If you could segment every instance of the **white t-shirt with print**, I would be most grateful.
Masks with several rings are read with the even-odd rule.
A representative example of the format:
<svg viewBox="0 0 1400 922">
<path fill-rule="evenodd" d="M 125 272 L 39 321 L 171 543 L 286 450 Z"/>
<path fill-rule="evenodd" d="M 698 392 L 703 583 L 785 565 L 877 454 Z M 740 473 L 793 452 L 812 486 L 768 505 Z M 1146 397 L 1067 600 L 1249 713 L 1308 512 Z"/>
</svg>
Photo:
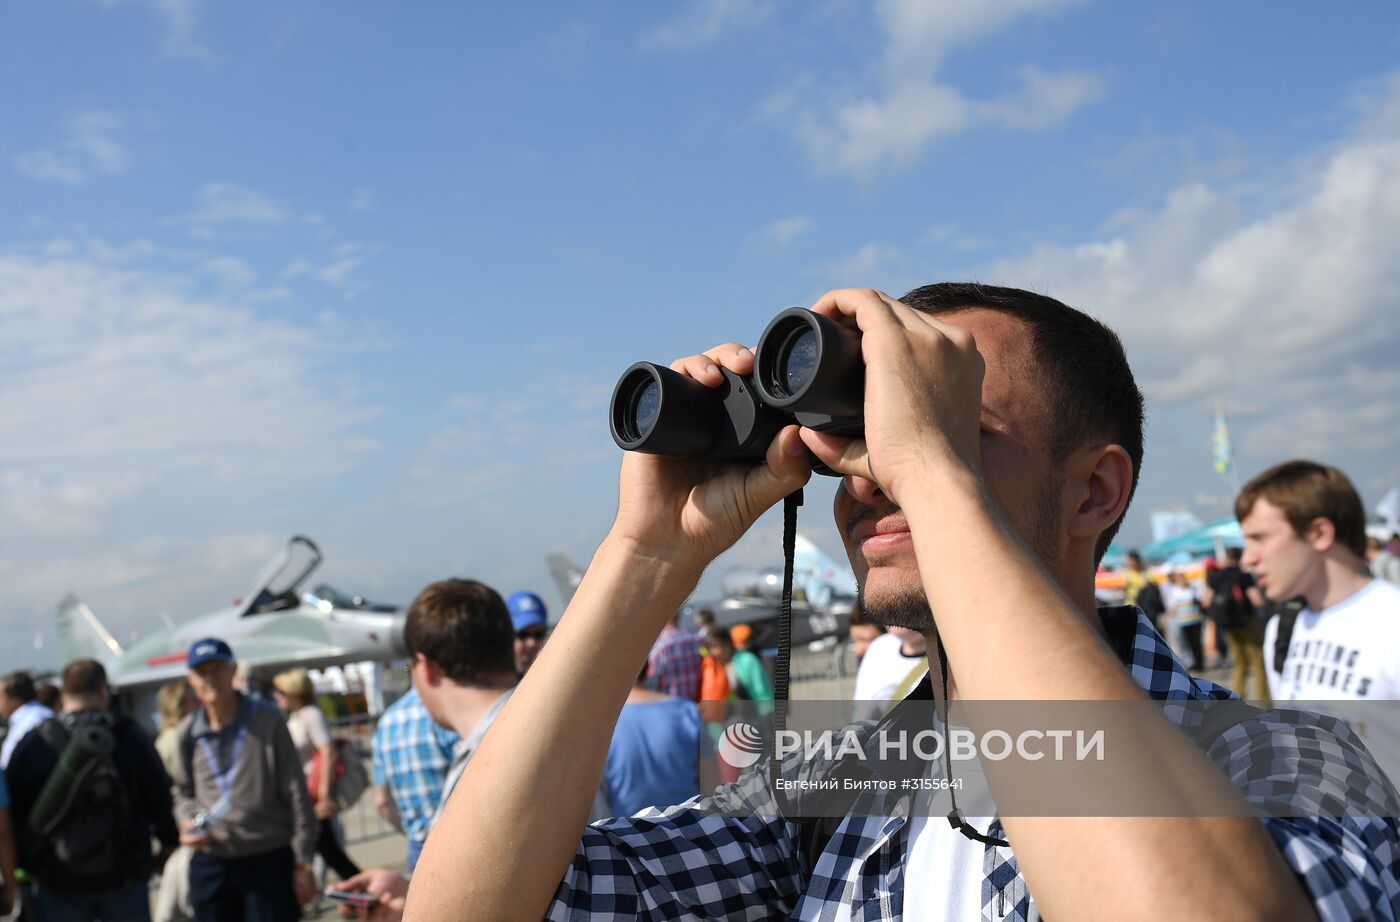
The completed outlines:
<svg viewBox="0 0 1400 922">
<path fill-rule="evenodd" d="M 1305 607 L 1297 616 L 1281 675 L 1274 670 L 1274 649 L 1280 620 L 1277 615 L 1270 619 L 1265 631 L 1264 653 L 1270 692 L 1275 701 L 1400 701 L 1400 588 L 1377 578 L 1346 599 L 1317 613 Z M 1394 782 L 1400 783 L 1400 719 L 1375 719 L 1384 712 L 1368 709 L 1362 722 L 1341 707 L 1332 715 L 1347 720 Z"/>
<path fill-rule="evenodd" d="M 912 673 L 927 671 L 928 659 L 923 653 L 908 657 L 902 653 L 903 638 L 891 633 L 886 633 L 876 638 L 870 643 L 857 671 L 854 698 L 858 701 L 889 701 Z"/>
</svg>

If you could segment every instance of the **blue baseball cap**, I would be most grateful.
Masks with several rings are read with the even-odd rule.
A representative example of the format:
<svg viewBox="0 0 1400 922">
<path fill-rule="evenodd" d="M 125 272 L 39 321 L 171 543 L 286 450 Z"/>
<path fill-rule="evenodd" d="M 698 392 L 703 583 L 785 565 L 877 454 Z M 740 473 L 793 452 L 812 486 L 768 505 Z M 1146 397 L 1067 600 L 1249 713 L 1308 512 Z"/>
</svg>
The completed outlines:
<svg viewBox="0 0 1400 922">
<path fill-rule="evenodd" d="M 527 628 L 537 626 L 545 626 L 547 622 L 547 613 L 544 603 L 538 595 L 527 591 L 519 591 L 512 594 L 506 601 L 509 609 L 514 630 L 518 632 Z"/>
<path fill-rule="evenodd" d="M 218 638 L 206 638 L 196 642 L 190 647 L 187 658 L 187 667 L 192 669 L 206 662 L 213 661 L 235 662 L 232 650 L 226 642 Z"/>
</svg>

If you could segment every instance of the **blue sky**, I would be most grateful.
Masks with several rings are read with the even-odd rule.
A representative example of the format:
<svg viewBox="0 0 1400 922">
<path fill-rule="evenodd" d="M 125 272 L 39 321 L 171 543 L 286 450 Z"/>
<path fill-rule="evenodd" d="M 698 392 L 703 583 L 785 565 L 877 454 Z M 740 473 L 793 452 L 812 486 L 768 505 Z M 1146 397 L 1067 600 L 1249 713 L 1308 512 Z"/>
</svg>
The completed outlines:
<svg viewBox="0 0 1400 922">
<path fill-rule="evenodd" d="M 0 404 L 0 638 L 15 663 L 51 656 L 29 651 L 64 591 L 76 591 L 122 636 L 229 601 L 290 530 L 311 533 L 327 551 L 326 579 L 372 596 L 406 601 L 427 580 L 454 573 L 555 596 L 542 557 L 557 549 L 585 562 L 611 519 L 617 459 L 602 413 L 616 374 L 637 358 L 664 360 L 729 338 L 753 339 L 773 313 L 840 285 L 871 285 L 898 293 L 923 282 L 971 277 L 1045 291 L 1107 320 L 1121 332 L 1150 402 L 1148 461 L 1124 537 L 1144 541 L 1151 509 L 1224 515 L 1229 492 L 1209 464 L 1213 403 L 1227 402 L 1243 475 L 1300 453 L 1343 465 L 1372 506 L 1400 477 L 1397 232 L 1400 228 L 1400 20 L 1387 2 L 1289 9 L 1266 3 L 1189 3 L 690 0 L 674 4 L 529 4 L 209 3 L 198 0 L 49 0 L 0 11 Z M 710 573 L 777 557 L 778 522 L 769 517 Z M 828 482 L 811 491 L 803 531 L 834 552 Z"/>
</svg>

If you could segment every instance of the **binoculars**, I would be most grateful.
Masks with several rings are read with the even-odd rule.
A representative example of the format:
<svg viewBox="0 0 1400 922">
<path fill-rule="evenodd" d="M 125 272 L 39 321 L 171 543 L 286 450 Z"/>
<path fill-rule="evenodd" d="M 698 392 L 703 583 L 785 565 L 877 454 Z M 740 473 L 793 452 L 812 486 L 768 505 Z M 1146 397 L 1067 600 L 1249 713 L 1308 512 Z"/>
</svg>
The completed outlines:
<svg viewBox="0 0 1400 922">
<path fill-rule="evenodd" d="M 859 331 L 799 306 L 782 311 L 767 326 L 757 343 L 753 374 L 743 377 L 721 367 L 725 380 L 719 387 L 710 388 L 667 367 L 638 361 L 624 372 L 615 387 L 610 406 L 610 424 L 613 440 L 624 450 L 714 462 L 762 462 L 773 439 L 783 427 L 793 423 L 842 437 L 860 437 L 863 433 L 864 368 Z M 832 473 L 817 465 L 818 473 Z"/>
</svg>

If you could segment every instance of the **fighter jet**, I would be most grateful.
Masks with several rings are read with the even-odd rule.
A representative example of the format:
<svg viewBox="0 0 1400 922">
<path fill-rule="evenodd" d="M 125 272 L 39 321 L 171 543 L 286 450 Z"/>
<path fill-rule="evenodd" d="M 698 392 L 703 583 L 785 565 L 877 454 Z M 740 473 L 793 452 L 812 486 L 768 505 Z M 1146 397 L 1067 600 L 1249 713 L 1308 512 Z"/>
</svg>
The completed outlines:
<svg viewBox="0 0 1400 922">
<path fill-rule="evenodd" d="M 125 650 L 85 604 L 71 594 L 59 604 L 58 627 L 64 661 L 88 656 L 102 662 L 126 712 L 143 723 L 149 720 L 156 691 L 165 682 L 186 675 L 186 655 L 191 642 L 214 635 L 228 641 L 242 665 L 256 677 L 267 677 L 279 670 L 296 666 L 318 668 L 364 661 L 386 661 L 406 656 L 403 644 L 403 613 L 398 606 L 378 604 L 342 593 L 325 583 L 305 592 L 300 590 L 324 559 L 317 545 L 307 536 L 294 535 L 264 569 L 250 592 L 232 606 L 190 619 L 142 639 Z"/>
<path fill-rule="evenodd" d="M 847 613 L 856 605 L 857 584 L 849 567 L 830 558 L 805 536 L 798 534 L 795 540 L 792 616 L 792 644 L 797 647 L 843 639 L 848 631 Z M 719 627 L 748 624 L 753 630 L 750 646 L 759 650 L 777 646 L 778 615 L 782 592 L 783 570 L 777 567 L 735 569 L 725 575 L 720 585 L 724 596 L 717 600 L 687 603 L 682 612 L 681 626 L 694 630 L 694 612 L 702 607 L 712 610 Z M 551 573 L 566 605 L 582 579 L 583 570 L 562 554 L 554 553 L 547 558 Z"/>
</svg>

